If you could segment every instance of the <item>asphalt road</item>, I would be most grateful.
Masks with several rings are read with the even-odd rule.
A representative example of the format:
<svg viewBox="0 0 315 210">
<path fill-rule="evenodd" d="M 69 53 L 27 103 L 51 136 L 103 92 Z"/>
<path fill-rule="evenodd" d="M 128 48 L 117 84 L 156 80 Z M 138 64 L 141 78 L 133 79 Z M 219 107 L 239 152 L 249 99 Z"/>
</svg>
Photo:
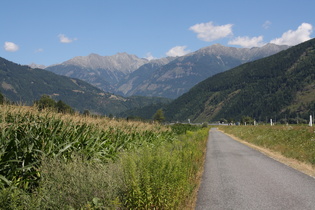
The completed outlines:
<svg viewBox="0 0 315 210">
<path fill-rule="evenodd" d="M 310 209 L 315 210 L 315 179 L 291 168 L 270 158 L 255 150 L 236 141 L 215 129 L 211 129 L 207 146 L 207 150 L 205 168 L 197 199 L 196 209 L 200 210 L 211 209 L 215 210 L 236 209 L 245 210 L 264 209 L 262 210 L 278 209 L 289 210 L 293 209 L 302 210 Z"/>
</svg>

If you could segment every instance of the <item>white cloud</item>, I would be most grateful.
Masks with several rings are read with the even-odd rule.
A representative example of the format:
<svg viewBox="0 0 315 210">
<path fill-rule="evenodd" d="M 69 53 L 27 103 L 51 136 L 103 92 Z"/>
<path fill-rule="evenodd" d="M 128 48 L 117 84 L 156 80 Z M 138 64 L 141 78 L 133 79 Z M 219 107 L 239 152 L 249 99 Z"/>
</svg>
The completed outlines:
<svg viewBox="0 0 315 210">
<path fill-rule="evenodd" d="M 4 47 L 5 50 L 10 52 L 14 52 L 18 50 L 19 50 L 19 46 L 12 42 L 5 42 Z"/>
<path fill-rule="evenodd" d="M 282 37 L 271 40 L 270 43 L 272 43 L 280 45 L 288 45 L 293 46 L 302 42 L 304 42 L 310 39 L 311 39 L 310 34 L 312 33 L 313 29 L 312 25 L 308 23 L 302 23 L 298 28 L 296 31 L 290 30 L 282 34 Z"/>
<path fill-rule="evenodd" d="M 266 20 L 262 26 L 264 29 L 269 29 L 269 28 L 272 23 L 271 22 L 267 20 L 267 22 Z"/>
<path fill-rule="evenodd" d="M 150 53 L 152 52 L 149 52 L 147 53 L 145 58 L 150 61 L 150 60 L 157 59 Z"/>
<path fill-rule="evenodd" d="M 253 37 L 251 38 L 247 36 L 243 37 L 237 37 L 227 43 L 230 45 L 238 45 L 242 47 L 248 48 L 255 47 L 260 47 L 264 45 L 263 40 L 263 36 Z"/>
<path fill-rule="evenodd" d="M 39 48 L 35 50 L 35 53 L 39 53 L 45 51 L 41 48 Z"/>
<path fill-rule="evenodd" d="M 188 54 L 191 51 L 189 50 L 184 50 L 188 47 L 186 46 L 176 46 L 172 48 L 165 54 L 168 56 L 174 57 L 181 56 Z"/>
<path fill-rule="evenodd" d="M 198 38 L 204 41 L 210 42 L 218 39 L 226 37 L 233 34 L 232 31 L 232 24 L 228 24 L 219 26 L 215 26 L 212 22 L 207 22 L 209 23 L 205 23 L 195 24 L 188 29 L 196 33 Z"/>
<path fill-rule="evenodd" d="M 59 37 L 59 41 L 62 43 L 70 43 L 78 39 L 76 38 L 69 38 L 67 37 L 63 34 L 59 34 L 58 37 Z"/>
</svg>

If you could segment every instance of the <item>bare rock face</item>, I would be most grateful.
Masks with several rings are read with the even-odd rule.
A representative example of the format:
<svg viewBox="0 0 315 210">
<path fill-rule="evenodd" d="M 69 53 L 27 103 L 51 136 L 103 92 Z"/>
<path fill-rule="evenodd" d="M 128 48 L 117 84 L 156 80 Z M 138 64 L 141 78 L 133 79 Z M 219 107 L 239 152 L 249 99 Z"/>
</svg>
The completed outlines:
<svg viewBox="0 0 315 210">
<path fill-rule="evenodd" d="M 29 64 L 28 66 L 34 69 L 37 68 L 41 69 L 45 69 L 47 67 L 44 65 L 33 63 Z"/>
<path fill-rule="evenodd" d="M 126 53 L 118 53 L 118 54 L 111 56 L 101 56 L 97 54 L 91 54 L 87 56 L 79 56 L 62 63 L 62 65 L 72 65 L 95 70 L 98 69 L 104 69 L 115 72 L 116 71 L 123 72 L 121 73 L 127 74 L 137 69 L 144 64 L 148 62 L 148 60 L 141 58 L 136 57 L 138 56 L 128 54 Z"/>
<path fill-rule="evenodd" d="M 78 56 L 71 59 L 60 64 L 50 66 L 45 69 L 51 71 L 58 74 L 80 79 L 85 81 L 105 91 L 110 92 L 115 92 L 115 87 L 120 80 L 143 65 L 149 62 L 147 59 L 142 58 L 138 58 L 137 56 L 124 53 L 119 53 L 112 56 L 101 56 L 97 54 L 91 54 L 87 56 Z"/>
</svg>

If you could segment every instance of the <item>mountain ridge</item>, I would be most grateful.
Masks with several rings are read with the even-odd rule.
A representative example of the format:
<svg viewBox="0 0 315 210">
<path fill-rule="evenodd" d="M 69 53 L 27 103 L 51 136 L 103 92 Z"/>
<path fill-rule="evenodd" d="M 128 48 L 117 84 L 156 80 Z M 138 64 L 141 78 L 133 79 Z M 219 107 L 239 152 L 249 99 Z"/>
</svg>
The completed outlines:
<svg viewBox="0 0 315 210">
<path fill-rule="evenodd" d="M 310 111 L 315 109 L 315 39 L 313 39 L 285 50 L 271 56 L 250 62 L 244 64 L 227 71 L 220 73 L 206 79 L 195 86 L 190 90 L 165 107 L 165 115 L 170 121 L 185 120 L 190 119 L 196 122 L 211 121 L 218 120 L 222 118 L 229 119 L 241 120 L 242 116 L 248 116 L 259 121 L 269 120 L 271 118 L 286 121 L 290 119 L 294 119 L 299 120 L 297 116 L 305 118 L 309 117 Z"/>
<path fill-rule="evenodd" d="M 186 92 L 192 87 L 204 79 L 215 74 L 237 66 L 244 63 L 274 54 L 289 47 L 290 46 L 280 46 L 272 44 L 268 44 L 262 47 L 250 48 L 242 48 L 228 47 L 218 44 L 208 46 L 180 57 L 167 57 L 153 60 L 149 60 L 125 53 L 120 53 L 110 56 L 101 56 L 94 53 L 87 56 L 78 56 L 71 59 L 60 64 L 51 66 L 45 69 L 58 74 L 83 80 L 105 91 L 128 97 L 133 95 L 161 97 L 170 98 L 174 99 Z"/>
<path fill-rule="evenodd" d="M 126 96 L 133 95 L 160 96 L 158 97 L 176 98 L 186 92 L 192 87 L 206 78 L 215 74 L 219 73 L 247 62 L 274 54 L 290 47 L 288 46 L 281 46 L 272 44 L 266 45 L 260 48 L 243 48 L 227 47 L 219 44 L 215 44 L 177 58 L 170 62 L 154 70 L 151 76 L 143 80 L 137 87 L 131 88 L 130 93 L 124 93 Z"/>
</svg>

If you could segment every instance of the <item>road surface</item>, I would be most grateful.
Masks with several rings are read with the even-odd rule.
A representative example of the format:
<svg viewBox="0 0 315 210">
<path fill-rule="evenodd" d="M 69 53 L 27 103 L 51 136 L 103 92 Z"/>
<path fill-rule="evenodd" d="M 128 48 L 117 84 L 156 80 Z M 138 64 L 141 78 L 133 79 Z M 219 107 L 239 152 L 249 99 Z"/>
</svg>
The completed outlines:
<svg viewBox="0 0 315 210">
<path fill-rule="evenodd" d="M 290 209 L 304 210 L 309 209 L 315 210 L 315 179 L 291 168 L 268 157 L 259 152 L 236 141 L 215 129 L 211 129 L 209 135 L 204 173 L 198 194 L 196 206 L 196 210 L 214 209 L 212 210 L 238 209 L 243 210 L 248 209 L 252 210 L 257 209 L 261 209 L 266 210 L 275 209 L 292 210 Z"/>
</svg>

